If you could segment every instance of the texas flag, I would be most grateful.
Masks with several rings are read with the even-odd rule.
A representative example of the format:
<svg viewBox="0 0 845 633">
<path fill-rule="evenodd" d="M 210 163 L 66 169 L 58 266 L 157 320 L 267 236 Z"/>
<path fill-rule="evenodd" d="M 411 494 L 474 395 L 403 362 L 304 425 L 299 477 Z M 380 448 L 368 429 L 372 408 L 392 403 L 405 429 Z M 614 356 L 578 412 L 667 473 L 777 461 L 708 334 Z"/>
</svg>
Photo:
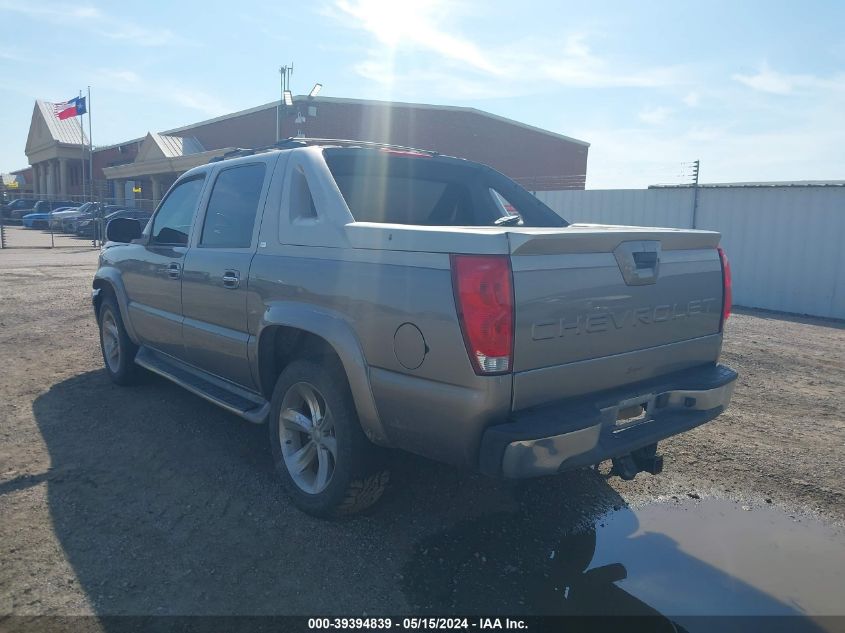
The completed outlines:
<svg viewBox="0 0 845 633">
<path fill-rule="evenodd" d="M 60 121 L 71 117 L 80 116 L 86 113 L 86 101 L 85 97 L 78 97 L 65 102 L 53 104 L 54 113 Z"/>
</svg>

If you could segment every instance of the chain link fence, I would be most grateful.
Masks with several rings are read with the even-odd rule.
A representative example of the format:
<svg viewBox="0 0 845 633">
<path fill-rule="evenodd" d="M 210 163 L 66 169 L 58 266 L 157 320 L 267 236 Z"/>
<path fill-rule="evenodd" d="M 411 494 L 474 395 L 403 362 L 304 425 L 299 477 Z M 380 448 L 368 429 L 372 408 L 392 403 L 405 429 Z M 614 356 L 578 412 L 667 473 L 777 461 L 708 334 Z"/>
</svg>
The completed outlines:
<svg viewBox="0 0 845 633">
<path fill-rule="evenodd" d="M 107 222 L 116 217 L 132 217 L 143 222 L 151 216 L 155 206 L 154 200 L 137 198 L 128 201 L 107 196 L 105 187 L 94 187 L 94 196 L 78 196 L 42 195 L 3 202 L 0 206 L 0 248 L 35 248 L 86 247 L 95 248 L 101 246 L 105 238 Z"/>
</svg>

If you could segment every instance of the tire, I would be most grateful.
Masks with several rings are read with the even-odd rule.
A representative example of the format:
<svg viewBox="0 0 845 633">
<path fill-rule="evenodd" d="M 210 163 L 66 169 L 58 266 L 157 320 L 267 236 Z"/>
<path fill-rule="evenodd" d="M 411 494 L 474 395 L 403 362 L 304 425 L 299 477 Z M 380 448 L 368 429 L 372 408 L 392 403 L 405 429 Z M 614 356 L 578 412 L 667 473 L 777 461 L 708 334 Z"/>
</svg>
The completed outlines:
<svg viewBox="0 0 845 633">
<path fill-rule="evenodd" d="M 128 385 L 137 382 L 139 367 L 133 362 L 138 348 L 131 340 L 126 332 L 118 306 L 113 296 L 107 295 L 102 299 L 99 309 L 99 324 L 101 349 L 106 371 L 113 382 L 119 385 Z"/>
<path fill-rule="evenodd" d="M 370 507 L 382 496 L 390 476 L 384 467 L 382 451 L 367 439 L 361 428 L 344 371 L 337 360 L 319 363 L 308 360 L 295 360 L 286 367 L 278 379 L 273 393 L 269 429 L 272 454 L 281 480 L 295 506 L 308 514 L 322 518 L 334 518 L 356 514 Z"/>
</svg>

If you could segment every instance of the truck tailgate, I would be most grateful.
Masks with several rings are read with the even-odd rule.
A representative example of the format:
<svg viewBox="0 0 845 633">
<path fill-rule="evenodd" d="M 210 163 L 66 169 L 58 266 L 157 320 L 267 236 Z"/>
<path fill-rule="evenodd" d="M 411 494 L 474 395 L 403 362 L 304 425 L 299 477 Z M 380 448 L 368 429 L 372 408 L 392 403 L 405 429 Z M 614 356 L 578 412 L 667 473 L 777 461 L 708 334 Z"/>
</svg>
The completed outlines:
<svg viewBox="0 0 845 633">
<path fill-rule="evenodd" d="M 722 273 L 717 249 L 719 233 L 703 231 L 586 225 L 574 225 L 556 229 L 524 229 L 509 233 L 515 297 L 514 370 L 514 410 L 568 397 L 616 387 L 717 360 L 721 343 Z"/>
</svg>

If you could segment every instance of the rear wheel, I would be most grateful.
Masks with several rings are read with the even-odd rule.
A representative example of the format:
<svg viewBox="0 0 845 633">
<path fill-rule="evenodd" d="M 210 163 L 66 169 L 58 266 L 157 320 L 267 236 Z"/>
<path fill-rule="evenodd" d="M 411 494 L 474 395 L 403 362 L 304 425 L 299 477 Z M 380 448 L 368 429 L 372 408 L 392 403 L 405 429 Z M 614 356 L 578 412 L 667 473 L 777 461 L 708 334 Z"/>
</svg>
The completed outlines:
<svg viewBox="0 0 845 633">
<path fill-rule="evenodd" d="M 99 311 L 100 339 L 105 368 L 111 380 L 117 384 L 122 385 L 132 384 L 137 378 L 138 366 L 133 362 L 138 349 L 126 332 L 116 301 L 112 296 L 107 296 L 102 299 Z"/>
<path fill-rule="evenodd" d="M 379 449 L 368 441 L 360 426 L 344 372 L 337 362 L 318 363 L 307 360 L 297 360 L 285 368 L 278 380 L 273 395 L 269 428 L 271 446 L 279 475 L 294 504 L 300 509 L 315 516 L 332 517 L 354 514 L 368 508 L 382 496 L 388 480 L 388 472 L 383 468 Z"/>
</svg>

